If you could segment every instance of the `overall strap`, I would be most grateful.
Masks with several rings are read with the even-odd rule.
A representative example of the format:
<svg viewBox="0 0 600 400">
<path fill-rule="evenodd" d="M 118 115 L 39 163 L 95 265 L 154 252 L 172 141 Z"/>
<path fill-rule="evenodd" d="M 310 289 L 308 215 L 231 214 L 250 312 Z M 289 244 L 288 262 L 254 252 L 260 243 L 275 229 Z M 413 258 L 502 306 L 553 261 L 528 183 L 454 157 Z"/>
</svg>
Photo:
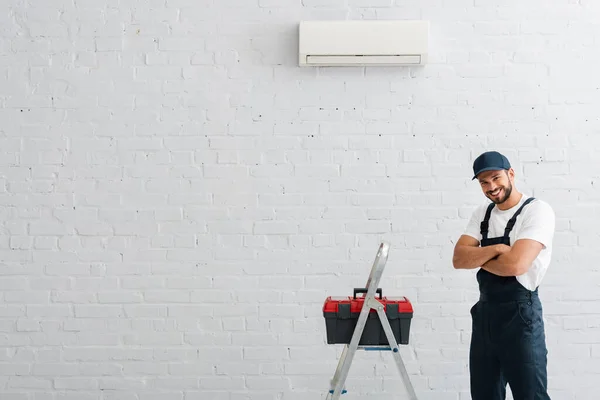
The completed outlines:
<svg viewBox="0 0 600 400">
<path fill-rule="evenodd" d="M 481 223 L 480 226 L 480 230 L 482 237 L 483 240 L 487 240 L 489 225 L 489 221 L 491 214 L 491 212 L 495 205 L 494 203 L 490 203 L 488 206 L 484 219 Z"/>
<path fill-rule="evenodd" d="M 518 216 L 521 212 L 524 207 L 532 201 L 535 199 L 531 197 L 525 201 L 522 205 L 515 213 L 508 222 L 507 225 L 505 229 L 504 236 L 508 237 L 510 232 L 513 228 L 516 222 L 516 220 Z"/>
</svg>

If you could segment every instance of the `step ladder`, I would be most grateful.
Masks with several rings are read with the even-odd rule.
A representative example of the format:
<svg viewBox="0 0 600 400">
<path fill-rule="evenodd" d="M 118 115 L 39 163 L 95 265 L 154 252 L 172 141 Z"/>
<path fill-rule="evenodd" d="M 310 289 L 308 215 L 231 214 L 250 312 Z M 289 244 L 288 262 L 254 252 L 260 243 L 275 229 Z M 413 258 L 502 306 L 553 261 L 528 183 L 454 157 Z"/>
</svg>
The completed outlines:
<svg viewBox="0 0 600 400">
<path fill-rule="evenodd" d="M 387 261 L 390 245 L 386 242 L 382 242 L 379 247 L 369 276 L 365 288 L 367 288 L 364 303 L 358 318 L 356 326 L 349 344 L 345 344 L 333 378 L 331 381 L 330 389 L 326 399 L 329 400 L 338 400 L 342 394 L 346 393 L 344 387 L 352 362 L 357 350 L 372 351 L 391 351 L 402 378 L 410 400 L 418 400 L 400 353 L 399 348 L 384 310 L 384 305 L 380 302 L 375 297 Z M 384 330 L 389 345 L 377 346 L 370 345 L 360 346 L 359 342 L 366 324 L 368 315 L 372 309 L 375 309 Z"/>
</svg>

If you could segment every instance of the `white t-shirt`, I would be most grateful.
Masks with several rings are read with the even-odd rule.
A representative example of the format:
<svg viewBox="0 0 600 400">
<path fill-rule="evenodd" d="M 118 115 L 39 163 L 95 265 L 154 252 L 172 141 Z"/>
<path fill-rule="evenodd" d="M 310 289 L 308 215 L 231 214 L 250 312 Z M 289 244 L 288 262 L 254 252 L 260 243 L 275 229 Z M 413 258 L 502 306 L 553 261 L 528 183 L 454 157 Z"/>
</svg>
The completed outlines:
<svg viewBox="0 0 600 400">
<path fill-rule="evenodd" d="M 525 206 L 517 218 L 514 226 L 509 235 L 511 247 L 518 239 L 530 239 L 535 240 L 543 244 L 543 248 L 526 273 L 515 278 L 525 287 L 532 291 L 539 286 L 547 270 L 551 260 L 553 238 L 555 227 L 555 213 L 549 204 L 536 198 Z M 507 224 L 510 219 L 519 208 L 530 196 L 524 194 L 518 204 L 507 210 L 500 210 L 496 205 L 492 210 L 489 223 L 488 239 L 503 236 Z M 490 203 L 486 202 L 478 207 L 473 213 L 464 233 L 476 239 L 481 242 L 480 223 L 484 219 L 487 208 Z"/>
</svg>

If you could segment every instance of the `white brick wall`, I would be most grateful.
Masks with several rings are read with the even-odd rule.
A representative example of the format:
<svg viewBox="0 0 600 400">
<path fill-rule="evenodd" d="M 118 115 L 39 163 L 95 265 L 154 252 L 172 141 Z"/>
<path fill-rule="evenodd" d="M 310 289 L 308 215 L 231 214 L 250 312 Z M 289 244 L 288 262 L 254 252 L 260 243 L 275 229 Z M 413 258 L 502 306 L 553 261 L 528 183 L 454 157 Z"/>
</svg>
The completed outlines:
<svg viewBox="0 0 600 400">
<path fill-rule="evenodd" d="M 323 400 L 341 349 L 326 345 L 321 305 L 327 295 L 344 295 L 363 284 L 379 240 L 388 240 L 393 247 L 382 288 L 387 295 L 408 295 L 416 308 L 410 345 L 402 349 L 420 399 L 469 400 L 467 359 L 470 328 L 469 308 L 477 296 L 474 275 L 451 268 L 452 248 L 472 210 L 484 198 L 470 179 L 472 158 L 489 147 L 506 152 L 514 163 L 520 188 L 551 203 L 557 215 L 555 258 L 542 288 L 550 353 L 549 384 L 553 399 L 593 400 L 600 389 L 600 276 L 597 264 L 598 219 L 600 215 L 599 110 L 600 104 L 598 3 L 590 0 L 522 1 L 283 0 L 50 0 L 36 1 L 4 0 L 0 8 L 0 400 Z M 431 21 L 431 63 L 423 68 L 296 68 L 297 24 L 301 19 L 362 19 L 427 19 Z M 347 399 L 402 397 L 402 384 L 389 357 L 360 353 L 349 376 Z"/>
</svg>

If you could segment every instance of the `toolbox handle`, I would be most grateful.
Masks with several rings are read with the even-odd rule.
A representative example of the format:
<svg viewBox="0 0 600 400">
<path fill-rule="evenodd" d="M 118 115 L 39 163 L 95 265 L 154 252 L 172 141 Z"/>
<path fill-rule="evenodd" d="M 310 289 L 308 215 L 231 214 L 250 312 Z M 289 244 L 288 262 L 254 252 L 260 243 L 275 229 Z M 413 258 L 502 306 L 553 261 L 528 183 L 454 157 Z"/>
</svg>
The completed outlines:
<svg viewBox="0 0 600 400">
<path fill-rule="evenodd" d="M 356 299 L 357 292 L 358 293 L 365 293 L 365 295 L 368 291 L 368 289 L 366 288 L 354 288 L 353 293 L 353 298 Z M 379 287 L 376 291 L 377 295 L 378 293 L 380 297 L 379 297 L 381 300 L 382 296 L 382 289 L 380 288 Z"/>
</svg>

